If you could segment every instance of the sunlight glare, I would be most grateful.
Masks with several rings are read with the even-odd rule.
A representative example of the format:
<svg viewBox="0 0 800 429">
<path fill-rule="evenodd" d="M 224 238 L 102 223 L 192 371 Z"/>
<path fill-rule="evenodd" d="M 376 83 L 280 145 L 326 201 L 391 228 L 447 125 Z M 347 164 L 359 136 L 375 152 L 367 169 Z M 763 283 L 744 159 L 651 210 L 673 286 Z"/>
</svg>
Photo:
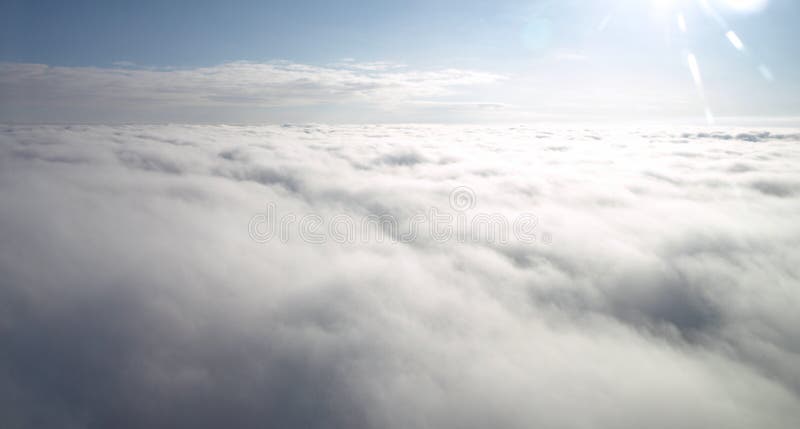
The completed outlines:
<svg viewBox="0 0 800 429">
<path fill-rule="evenodd" d="M 770 0 L 720 0 L 719 2 L 726 8 L 733 11 L 745 13 L 749 13 L 758 12 L 762 10 L 766 7 Z"/>
<path fill-rule="evenodd" d="M 731 43 L 737 50 L 742 51 L 744 50 L 744 44 L 737 34 L 733 31 L 731 30 L 726 33 L 726 36 Z"/>
<path fill-rule="evenodd" d="M 694 81 L 699 90 L 702 91 L 703 89 L 703 84 L 699 65 L 695 55 L 690 53 L 687 58 L 688 65 Z"/>
<path fill-rule="evenodd" d="M 687 31 L 687 26 L 685 18 L 683 14 L 678 14 L 677 17 L 677 24 L 682 33 L 686 33 Z"/>
</svg>

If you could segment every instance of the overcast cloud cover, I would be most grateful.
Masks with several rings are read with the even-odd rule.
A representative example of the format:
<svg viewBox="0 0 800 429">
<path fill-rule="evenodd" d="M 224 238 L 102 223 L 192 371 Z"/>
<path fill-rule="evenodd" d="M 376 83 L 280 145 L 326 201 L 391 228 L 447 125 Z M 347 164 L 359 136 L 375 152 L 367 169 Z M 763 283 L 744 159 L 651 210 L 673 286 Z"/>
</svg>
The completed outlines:
<svg viewBox="0 0 800 429">
<path fill-rule="evenodd" d="M 0 127 L 0 395 L 2 427 L 174 427 L 587 428 L 791 428 L 800 425 L 800 222 L 799 131 L 783 129 L 673 129 L 465 126 L 12 126 Z M 409 243 L 376 242 L 309 244 L 296 237 L 259 244 L 250 238 L 247 224 L 270 203 L 285 213 L 359 216 L 390 214 L 403 221 L 434 206 L 446 212 L 451 190 L 464 185 L 474 190 L 478 203 L 469 213 L 536 214 L 538 242 L 439 242 L 423 235 Z M 414 79 L 363 80 L 333 71 L 337 85 L 309 83 L 307 95 L 317 97 L 354 85 L 403 99 L 441 91 L 442 86 L 417 85 Z M 305 72 L 293 65 L 275 64 L 257 72 L 293 76 Z M 119 71 L 107 84 L 124 85 L 130 72 L 149 77 L 149 71 Z M 495 79 L 485 75 L 441 72 L 469 82 Z M 64 76 L 65 70 L 42 70 L 48 78 Z M 184 96 L 177 90 L 164 95 L 165 103 Z M 213 72 L 206 78 L 210 89 L 200 99 L 216 89 Z M 144 93 L 159 87 L 155 77 Z"/>
</svg>

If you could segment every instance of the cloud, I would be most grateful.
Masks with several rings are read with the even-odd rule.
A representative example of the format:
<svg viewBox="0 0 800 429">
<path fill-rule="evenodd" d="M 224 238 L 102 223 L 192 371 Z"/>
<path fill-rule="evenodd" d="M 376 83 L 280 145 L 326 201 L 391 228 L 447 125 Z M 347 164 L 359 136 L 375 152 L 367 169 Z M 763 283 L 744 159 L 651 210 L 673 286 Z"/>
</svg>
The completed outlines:
<svg viewBox="0 0 800 429">
<path fill-rule="evenodd" d="M 798 330 L 800 243 L 797 131 L 721 129 L 717 132 L 572 127 L 428 126 L 137 126 L 13 126 L 0 127 L 0 279 L 0 401 L 8 405 L 0 417 L 2 427 L 439 427 L 795 427 L 800 421 L 800 337 Z M 500 244 L 486 239 L 441 242 L 423 233 L 414 241 L 309 244 L 296 234 L 259 244 L 248 235 L 248 222 L 273 202 L 279 214 L 315 214 L 325 219 L 390 214 L 403 222 L 433 207 L 447 212 L 451 190 L 468 186 L 476 198 L 471 213 L 536 214 L 538 241 Z"/>
<path fill-rule="evenodd" d="M 234 118 L 236 112 L 266 110 L 278 108 L 303 108 L 336 105 L 367 106 L 371 109 L 395 109 L 413 102 L 438 99 L 459 94 L 462 90 L 494 83 L 504 78 L 498 74 L 458 69 L 415 70 L 385 62 L 365 63 L 350 62 L 329 66 L 315 66 L 283 61 L 265 63 L 237 62 L 191 69 L 149 69 L 127 67 L 124 62 L 113 68 L 85 67 L 54 67 L 40 64 L 0 63 L 0 90 L 4 105 L 15 106 L 15 111 L 3 112 L 8 119 L 33 121 L 70 119 L 70 112 L 85 119 L 101 117 L 97 111 L 110 110 L 117 120 L 148 118 L 155 121 L 178 116 L 180 112 L 197 120 L 205 109 L 229 111 Z"/>
<path fill-rule="evenodd" d="M 683 68 L 667 79 L 646 74 L 614 73 L 609 75 L 580 63 L 591 59 L 575 52 L 562 51 L 537 61 L 537 67 L 512 71 L 487 71 L 453 68 L 417 68 L 390 62 L 359 62 L 349 59 L 326 65 L 312 65 L 286 61 L 254 62 L 239 61 L 204 67 L 186 68 L 138 66 L 127 62 L 115 62 L 112 67 L 73 67 L 23 63 L 0 63 L 0 122 L 31 123 L 225 123 L 242 124 L 287 123 L 439 123 L 588 122 L 599 123 L 670 118 L 684 124 L 704 123 L 704 105 L 698 104 L 695 87 L 686 81 Z M 797 126 L 797 117 L 769 117 L 779 105 L 773 102 L 765 109 L 757 98 L 737 99 L 726 89 L 711 86 L 708 95 L 720 124 L 753 124 L 757 126 Z"/>
</svg>

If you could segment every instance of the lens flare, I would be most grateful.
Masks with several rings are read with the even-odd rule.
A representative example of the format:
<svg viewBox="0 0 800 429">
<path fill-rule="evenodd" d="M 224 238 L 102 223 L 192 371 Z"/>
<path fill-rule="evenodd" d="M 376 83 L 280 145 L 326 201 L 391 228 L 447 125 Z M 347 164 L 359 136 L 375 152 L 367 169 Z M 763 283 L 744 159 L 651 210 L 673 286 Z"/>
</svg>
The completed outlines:
<svg viewBox="0 0 800 429">
<path fill-rule="evenodd" d="M 726 33 L 726 36 L 730 42 L 737 50 L 742 51 L 743 51 L 745 47 L 744 44 L 737 34 L 732 30 L 731 30 Z"/>
<path fill-rule="evenodd" d="M 669 29 L 678 29 L 677 33 L 682 39 L 687 66 L 700 98 L 704 104 L 706 120 L 710 124 L 714 124 L 714 116 L 711 109 L 704 85 L 700 63 L 697 56 L 691 50 L 691 29 L 686 14 L 695 11 L 703 12 L 703 15 L 718 27 L 731 46 L 745 58 L 752 62 L 758 73 L 767 82 L 773 82 L 776 78 L 771 69 L 759 59 L 756 52 L 748 48 L 745 42 L 726 20 L 723 11 L 742 13 L 752 13 L 759 12 L 768 6 L 770 0 L 650 0 L 646 3 L 650 6 L 652 15 L 658 19 L 669 17 L 674 20 Z M 598 25 L 597 30 L 602 32 L 612 23 L 616 10 L 632 6 L 634 1 L 642 0 L 618 0 L 617 8 L 606 15 Z M 667 39 L 671 40 L 671 34 L 668 30 Z"/>
</svg>

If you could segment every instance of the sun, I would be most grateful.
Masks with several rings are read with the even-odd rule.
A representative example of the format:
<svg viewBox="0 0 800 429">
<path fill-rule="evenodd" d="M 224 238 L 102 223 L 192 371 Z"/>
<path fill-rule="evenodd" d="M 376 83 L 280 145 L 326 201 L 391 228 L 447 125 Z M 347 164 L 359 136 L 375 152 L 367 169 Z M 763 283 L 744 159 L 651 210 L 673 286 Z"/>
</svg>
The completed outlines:
<svg viewBox="0 0 800 429">
<path fill-rule="evenodd" d="M 713 125 L 714 119 L 704 87 L 701 68 L 699 59 L 691 49 L 688 37 L 690 32 L 685 15 L 691 9 L 700 10 L 718 26 L 732 47 L 755 64 L 758 72 L 768 82 L 774 81 L 775 77 L 768 66 L 760 62 L 718 10 L 741 13 L 758 13 L 768 6 L 769 0 L 650 0 L 650 4 L 654 12 L 654 16 L 661 18 L 675 18 L 672 25 L 678 29 L 678 36 L 688 42 L 683 54 L 700 98 L 705 106 L 705 115 L 708 123 Z M 602 22 L 607 23 L 611 18 L 607 18 Z"/>
</svg>

